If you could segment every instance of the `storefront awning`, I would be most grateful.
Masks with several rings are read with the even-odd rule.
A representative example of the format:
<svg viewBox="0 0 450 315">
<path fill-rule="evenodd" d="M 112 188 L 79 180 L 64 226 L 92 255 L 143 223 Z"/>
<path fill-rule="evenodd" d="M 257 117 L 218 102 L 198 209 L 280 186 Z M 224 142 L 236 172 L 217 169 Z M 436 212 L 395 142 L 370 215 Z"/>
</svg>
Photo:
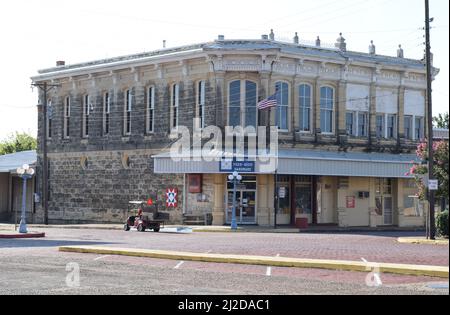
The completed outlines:
<svg viewBox="0 0 450 315">
<path fill-rule="evenodd" d="M 369 177 L 390 178 L 412 178 L 407 173 L 411 167 L 412 162 L 417 162 L 416 155 L 408 154 L 337 152 L 314 150 L 280 150 L 278 153 L 278 174 L 295 175 L 341 176 Z M 227 173 L 221 166 L 221 160 L 227 155 L 223 154 L 213 154 L 217 158 L 211 161 L 207 161 L 199 158 L 200 155 L 193 154 L 194 158 L 177 161 L 173 161 L 169 153 L 163 153 L 153 157 L 154 159 L 154 172 L 160 174 L 206 174 Z M 261 163 L 256 159 L 253 173 L 258 174 L 268 173 L 264 171 L 263 163 Z M 272 170 L 270 173 L 276 173 Z"/>
</svg>

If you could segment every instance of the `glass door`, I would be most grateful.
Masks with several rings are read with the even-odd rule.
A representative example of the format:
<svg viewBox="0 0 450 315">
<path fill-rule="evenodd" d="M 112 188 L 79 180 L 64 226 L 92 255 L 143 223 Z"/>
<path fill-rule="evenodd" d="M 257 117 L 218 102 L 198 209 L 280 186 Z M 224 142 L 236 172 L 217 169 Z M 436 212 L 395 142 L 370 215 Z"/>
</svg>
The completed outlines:
<svg viewBox="0 0 450 315">
<path fill-rule="evenodd" d="M 256 224 L 257 222 L 256 216 L 257 212 L 257 203 L 256 180 L 256 176 L 243 176 L 243 180 L 237 185 L 236 198 L 236 220 L 238 224 Z M 233 184 L 229 181 L 227 185 L 226 216 L 226 223 L 230 225 L 232 220 L 233 198 Z"/>
<path fill-rule="evenodd" d="M 393 225 L 393 218 L 394 214 L 393 208 L 392 185 L 392 179 L 378 179 L 375 199 L 376 203 L 376 211 L 379 216 L 382 216 L 382 225 Z"/>
</svg>

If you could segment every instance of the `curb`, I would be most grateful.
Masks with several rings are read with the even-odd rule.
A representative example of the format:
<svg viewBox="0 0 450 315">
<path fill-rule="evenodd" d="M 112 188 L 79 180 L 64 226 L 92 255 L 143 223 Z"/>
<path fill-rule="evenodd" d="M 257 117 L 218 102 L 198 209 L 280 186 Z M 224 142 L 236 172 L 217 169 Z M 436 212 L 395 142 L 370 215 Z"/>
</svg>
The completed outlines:
<svg viewBox="0 0 450 315">
<path fill-rule="evenodd" d="M 45 233 L 29 233 L 25 234 L 0 234 L 0 239 L 22 239 L 39 238 L 43 238 L 45 237 Z"/>
<path fill-rule="evenodd" d="M 64 246 L 59 248 L 60 252 L 88 253 L 106 255 L 116 255 L 176 260 L 235 264 L 258 265 L 278 267 L 312 268 L 319 269 L 340 270 L 366 272 L 376 270 L 376 272 L 408 275 L 425 276 L 444 278 L 449 278 L 449 267 L 400 264 L 382 263 L 367 263 L 356 261 L 307 259 L 276 257 L 239 255 L 207 254 L 172 251 L 151 250 L 143 249 L 130 249 L 90 246 Z"/>
<path fill-rule="evenodd" d="M 417 238 L 405 238 L 401 237 L 397 239 L 397 242 L 405 244 L 409 244 L 428 245 L 449 245 L 449 240 L 432 240 Z"/>
</svg>

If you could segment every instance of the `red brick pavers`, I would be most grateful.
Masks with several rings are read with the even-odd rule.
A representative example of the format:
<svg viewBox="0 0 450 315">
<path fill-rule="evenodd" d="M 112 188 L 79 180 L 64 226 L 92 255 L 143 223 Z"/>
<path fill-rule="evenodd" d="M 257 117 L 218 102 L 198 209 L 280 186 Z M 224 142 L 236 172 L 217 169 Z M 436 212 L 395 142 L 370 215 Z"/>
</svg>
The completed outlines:
<svg viewBox="0 0 450 315">
<path fill-rule="evenodd" d="M 449 266 L 449 245 L 430 245 L 402 244 L 397 242 L 397 238 L 403 236 L 420 236 L 420 233 L 384 232 L 352 234 L 284 234 L 256 233 L 203 233 L 181 234 L 169 234 L 149 232 L 145 233 L 115 231 L 46 229 L 47 239 L 53 241 L 59 240 L 68 242 L 61 245 L 89 245 L 102 245 L 109 246 L 194 252 L 209 252 L 227 254 L 239 254 L 273 256 L 279 255 L 283 257 L 327 259 L 350 260 L 360 261 L 364 259 L 370 262 L 398 263 L 411 264 Z"/>
</svg>

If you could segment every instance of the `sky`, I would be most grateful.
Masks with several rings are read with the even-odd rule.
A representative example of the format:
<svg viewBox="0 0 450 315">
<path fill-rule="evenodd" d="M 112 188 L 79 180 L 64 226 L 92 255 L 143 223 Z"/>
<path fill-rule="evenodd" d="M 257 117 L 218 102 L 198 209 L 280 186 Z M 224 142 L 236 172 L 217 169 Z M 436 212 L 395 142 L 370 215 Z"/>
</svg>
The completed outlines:
<svg viewBox="0 0 450 315">
<path fill-rule="evenodd" d="M 268 34 L 272 28 L 278 39 L 291 40 L 297 31 L 301 40 L 312 41 L 319 35 L 323 43 L 335 43 L 340 31 L 347 40 L 347 50 L 367 52 L 370 40 L 374 41 L 378 54 L 395 56 L 398 45 L 402 44 L 406 58 L 422 59 L 424 52 L 424 0 L 246 0 L 195 0 L 191 1 L 179 0 L 150 1 L 145 0 L 38 0 L 0 1 L 0 68 L 2 72 L 0 78 L 0 140 L 15 132 L 27 132 L 35 136 L 37 131 L 37 91 L 31 89 L 31 76 L 36 75 L 38 70 L 55 66 L 56 60 L 64 60 L 69 64 L 161 49 L 163 40 L 167 40 L 167 47 L 212 41 L 221 33 L 228 39 L 259 39 L 262 34 Z M 434 18 L 431 33 L 431 44 L 434 55 L 434 66 L 440 68 L 440 73 L 433 85 L 433 114 L 448 112 L 449 87 L 449 0 L 430 0 L 430 16 Z"/>
</svg>

